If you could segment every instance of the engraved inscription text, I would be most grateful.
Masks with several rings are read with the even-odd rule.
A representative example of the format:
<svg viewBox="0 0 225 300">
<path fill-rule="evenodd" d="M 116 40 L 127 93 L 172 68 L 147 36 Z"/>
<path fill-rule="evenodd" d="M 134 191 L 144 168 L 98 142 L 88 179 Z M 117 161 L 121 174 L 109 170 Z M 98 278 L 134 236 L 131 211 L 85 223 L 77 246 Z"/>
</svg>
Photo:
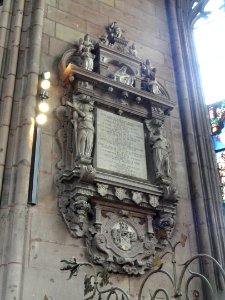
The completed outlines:
<svg viewBox="0 0 225 300">
<path fill-rule="evenodd" d="M 105 170 L 120 174 L 147 180 L 146 157 L 145 152 L 144 133 L 143 124 L 140 122 L 99 109 L 97 109 L 97 119 L 96 162 L 96 167 L 99 169 Z"/>
</svg>

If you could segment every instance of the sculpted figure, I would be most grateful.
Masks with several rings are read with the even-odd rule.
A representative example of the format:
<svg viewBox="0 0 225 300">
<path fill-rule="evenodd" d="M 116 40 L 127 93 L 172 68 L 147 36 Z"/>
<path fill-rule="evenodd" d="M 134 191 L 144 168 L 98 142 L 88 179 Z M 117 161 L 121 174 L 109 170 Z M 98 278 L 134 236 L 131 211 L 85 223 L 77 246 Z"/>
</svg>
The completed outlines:
<svg viewBox="0 0 225 300">
<path fill-rule="evenodd" d="M 84 41 L 81 37 L 79 40 L 78 49 L 79 53 L 80 52 L 81 55 L 82 51 L 84 44 L 83 46 Z"/>
<path fill-rule="evenodd" d="M 90 158 L 91 156 L 93 145 L 94 132 L 94 128 L 93 121 L 94 123 L 93 108 L 94 102 L 90 100 L 88 96 L 84 96 L 86 101 L 87 102 L 80 102 L 77 100 L 77 96 L 73 96 L 73 103 L 67 102 L 67 104 L 73 108 L 73 117 L 72 122 L 74 126 L 75 139 L 76 151 L 76 156 Z"/>
<path fill-rule="evenodd" d="M 87 103 L 83 104 L 82 110 L 76 109 L 78 114 L 78 129 L 77 138 L 78 152 L 81 157 L 83 156 L 90 157 L 91 155 L 93 144 L 94 128 L 93 123 L 94 119 L 93 114 L 93 103 Z"/>
<path fill-rule="evenodd" d="M 156 71 L 157 71 L 155 67 L 152 67 L 150 62 L 147 58 L 145 65 L 142 66 L 141 74 L 142 72 L 142 74 L 145 78 L 142 84 L 143 89 L 144 89 L 154 94 L 160 94 L 159 86 L 156 79 Z"/>
<path fill-rule="evenodd" d="M 136 46 L 134 43 L 130 46 L 129 47 L 129 54 L 131 54 L 133 56 L 138 57 L 137 52 Z"/>
<path fill-rule="evenodd" d="M 113 22 L 108 28 L 108 30 L 110 37 L 110 41 L 112 38 L 112 41 L 115 37 L 120 38 L 121 38 L 122 34 L 122 31 L 118 25 L 118 23 L 117 22 Z"/>
<path fill-rule="evenodd" d="M 109 45 L 109 43 L 107 34 L 103 34 L 105 35 L 101 35 L 99 38 L 99 40 L 100 44 Z"/>
<path fill-rule="evenodd" d="M 91 53 L 91 50 L 95 49 L 94 48 L 93 42 L 91 40 L 89 34 L 86 34 L 84 37 L 84 39 L 80 39 L 79 42 L 79 50 L 81 58 L 83 62 L 83 67 L 88 70 L 91 71 L 93 70 L 93 61 L 95 56 Z"/>
<path fill-rule="evenodd" d="M 129 75 L 127 72 L 127 68 L 126 66 L 122 66 L 119 70 L 116 71 L 114 75 L 114 79 L 120 82 L 128 85 L 133 86 L 134 80 L 133 76 Z"/>
<path fill-rule="evenodd" d="M 171 176 L 170 160 L 169 159 L 170 146 L 166 138 L 164 137 L 163 132 L 163 128 L 161 127 L 156 127 L 156 128 L 153 134 L 150 130 L 150 142 L 152 144 L 153 158 L 156 176 L 156 179 L 168 177 L 170 178 Z"/>
</svg>

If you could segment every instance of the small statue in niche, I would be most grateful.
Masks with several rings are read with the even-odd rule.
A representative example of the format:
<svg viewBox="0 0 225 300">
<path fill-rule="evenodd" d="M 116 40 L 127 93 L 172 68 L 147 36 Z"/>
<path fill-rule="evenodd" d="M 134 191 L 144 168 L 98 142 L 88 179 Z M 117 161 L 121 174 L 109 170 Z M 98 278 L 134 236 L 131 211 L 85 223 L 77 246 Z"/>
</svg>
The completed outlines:
<svg viewBox="0 0 225 300">
<path fill-rule="evenodd" d="M 149 130 L 149 137 L 152 151 L 153 155 L 153 160 L 156 177 L 156 180 L 160 180 L 160 181 L 166 178 L 170 180 L 171 176 L 171 171 L 169 155 L 170 149 L 170 145 L 164 135 L 162 126 L 158 126 L 155 128 L 149 128 L 147 122 L 146 124 Z"/>
<path fill-rule="evenodd" d="M 161 94 L 159 87 L 159 85 L 156 79 L 156 71 L 157 71 L 155 67 L 151 66 L 150 60 L 147 59 L 145 64 L 142 65 L 141 71 L 141 75 L 144 76 L 144 80 L 142 82 L 142 88 L 152 93 L 157 95 Z"/>
<path fill-rule="evenodd" d="M 127 68 L 126 66 L 122 66 L 120 69 L 115 72 L 114 77 L 113 75 L 114 80 L 116 80 L 120 82 L 128 85 L 133 86 L 134 82 L 134 76 L 128 74 L 127 72 Z"/>
<path fill-rule="evenodd" d="M 73 117 L 72 121 L 74 128 L 75 139 L 76 153 L 76 158 L 83 158 L 90 159 L 92 151 L 93 146 L 94 130 L 94 126 L 93 124 L 94 120 L 93 109 L 94 103 L 89 96 L 84 95 L 78 96 L 72 95 L 73 103 L 67 101 L 68 105 L 73 108 Z"/>
<path fill-rule="evenodd" d="M 129 54 L 133 56 L 138 57 L 136 46 L 134 43 L 130 46 L 129 47 Z"/>
<path fill-rule="evenodd" d="M 80 39 L 78 48 L 80 53 L 80 56 L 82 60 L 82 66 L 87 70 L 92 71 L 93 69 L 93 61 L 95 57 L 95 55 L 91 52 L 94 48 L 94 46 L 92 41 L 90 38 L 89 34 L 86 34 L 84 37 L 84 39 Z"/>
</svg>

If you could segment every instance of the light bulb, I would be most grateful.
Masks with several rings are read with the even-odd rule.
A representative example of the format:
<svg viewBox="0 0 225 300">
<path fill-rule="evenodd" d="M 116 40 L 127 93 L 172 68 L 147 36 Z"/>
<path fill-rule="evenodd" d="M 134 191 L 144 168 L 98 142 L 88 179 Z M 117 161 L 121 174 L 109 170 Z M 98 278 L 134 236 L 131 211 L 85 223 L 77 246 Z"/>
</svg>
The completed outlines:
<svg viewBox="0 0 225 300">
<path fill-rule="evenodd" d="M 49 106 L 47 102 L 43 101 L 41 101 L 38 106 L 40 111 L 40 112 L 45 113 L 49 111 Z"/>
<path fill-rule="evenodd" d="M 41 81 L 41 87 L 43 90 L 47 90 L 50 86 L 50 81 L 46 79 L 45 79 Z"/>
<path fill-rule="evenodd" d="M 37 124 L 41 125 L 45 124 L 47 120 L 47 116 L 44 114 L 42 113 L 37 115 L 36 120 Z"/>
<path fill-rule="evenodd" d="M 44 72 L 43 75 L 44 79 L 48 80 L 49 78 L 50 80 L 51 73 L 49 72 Z"/>
</svg>

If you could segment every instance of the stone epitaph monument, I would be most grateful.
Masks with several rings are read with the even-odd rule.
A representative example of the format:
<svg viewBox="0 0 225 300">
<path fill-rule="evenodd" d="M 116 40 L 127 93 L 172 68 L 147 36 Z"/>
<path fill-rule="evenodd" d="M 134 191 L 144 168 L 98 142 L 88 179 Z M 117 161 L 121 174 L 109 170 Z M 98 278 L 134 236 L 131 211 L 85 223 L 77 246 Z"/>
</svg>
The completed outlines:
<svg viewBox="0 0 225 300">
<path fill-rule="evenodd" d="M 152 66 L 149 59 L 144 61 L 138 57 L 136 46 L 129 44 L 116 21 L 106 27 L 106 33 L 101 36 L 98 43 L 94 44 L 87 33 L 74 48 L 67 50 L 63 55 L 59 65 L 61 81 L 65 92 L 62 98 L 60 106 L 56 109 L 55 114 L 59 122 L 59 126 L 56 136 L 61 153 L 61 158 L 57 165 L 58 172 L 55 177 L 55 181 L 58 188 L 58 207 L 71 234 L 75 238 L 85 238 L 89 257 L 92 262 L 101 265 L 108 265 L 109 270 L 116 273 L 141 274 L 151 268 L 152 258 L 156 251 L 163 248 L 173 229 L 175 220 L 177 198 L 176 191 L 171 176 L 170 145 L 165 136 L 164 125 L 164 119 L 174 105 L 167 92 L 156 78 L 156 68 Z"/>
</svg>

